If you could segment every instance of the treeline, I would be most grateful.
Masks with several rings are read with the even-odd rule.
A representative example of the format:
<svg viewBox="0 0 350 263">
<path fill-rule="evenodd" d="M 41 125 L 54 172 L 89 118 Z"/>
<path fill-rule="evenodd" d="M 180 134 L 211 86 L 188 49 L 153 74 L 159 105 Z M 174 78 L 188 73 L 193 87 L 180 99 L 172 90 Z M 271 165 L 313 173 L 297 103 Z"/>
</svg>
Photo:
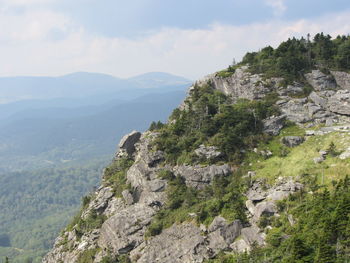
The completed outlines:
<svg viewBox="0 0 350 263">
<path fill-rule="evenodd" d="M 288 83 L 302 78 L 304 73 L 316 68 L 327 71 L 330 70 L 337 70 L 346 71 L 350 70 L 350 36 L 339 36 L 334 39 L 329 35 L 319 33 L 311 40 L 309 35 L 306 39 L 302 37 L 301 39 L 292 38 L 282 43 L 275 49 L 270 46 L 264 48 L 258 52 L 250 52 L 246 54 L 240 64 L 249 64 L 250 70 L 254 73 L 262 73 L 268 77 L 283 77 Z M 233 67 L 229 67 L 229 70 Z"/>
</svg>

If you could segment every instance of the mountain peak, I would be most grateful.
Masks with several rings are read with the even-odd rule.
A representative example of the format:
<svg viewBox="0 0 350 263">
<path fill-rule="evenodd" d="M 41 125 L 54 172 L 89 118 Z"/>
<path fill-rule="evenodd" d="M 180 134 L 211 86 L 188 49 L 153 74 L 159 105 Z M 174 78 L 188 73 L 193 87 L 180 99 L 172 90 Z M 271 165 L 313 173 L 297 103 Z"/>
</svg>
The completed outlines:
<svg viewBox="0 0 350 263">
<path fill-rule="evenodd" d="M 150 88 L 161 85 L 167 86 L 174 85 L 190 85 L 192 81 L 185 78 L 168 73 L 162 72 L 148 72 L 150 73 L 146 73 L 129 78 L 127 79 L 130 81 L 137 83 L 142 87 L 146 88 Z"/>
</svg>

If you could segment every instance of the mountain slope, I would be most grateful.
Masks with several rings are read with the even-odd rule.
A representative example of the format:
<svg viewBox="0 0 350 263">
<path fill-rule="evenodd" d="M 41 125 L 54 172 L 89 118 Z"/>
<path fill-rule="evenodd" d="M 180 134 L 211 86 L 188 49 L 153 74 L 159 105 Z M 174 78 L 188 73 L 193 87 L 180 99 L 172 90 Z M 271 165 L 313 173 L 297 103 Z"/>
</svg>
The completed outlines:
<svg viewBox="0 0 350 263">
<path fill-rule="evenodd" d="M 1 121 L 0 152 L 0 207 L 3 212 L 0 216 L 0 263 L 5 255 L 10 258 L 12 262 L 27 262 L 30 258 L 35 262 L 40 262 L 41 258 L 53 244 L 54 238 L 68 221 L 71 216 L 77 212 L 81 198 L 95 187 L 100 179 L 102 169 L 112 158 L 115 148 L 115 144 L 123 134 L 135 128 L 145 130 L 153 119 L 165 120 L 172 108 L 179 104 L 185 96 L 185 89 L 180 87 L 167 89 L 149 89 L 140 91 L 130 91 L 117 96 L 126 99 L 121 101 L 104 98 L 93 100 L 60 99 L 48 101 L 36 101 L 18 102 L 7 109 L 18 112 Z M 20 105 L 28 109 L 21 111 L 17 111 Z M 2 105 L 2 109 L 10 105 Z"/>
<path fill-rule="evenodd" d="M 13 170 L 17 166 L 22 169 L 29 168 L 28 165 L 23 165 L 30 159 L 30 167 L 41 167 L 50 166 L 50 163 L 60 164 L 61 160 L 80 161 L 105 155 L 111 155 L 115 148 L 112 142 L 120 139 L 123 134 L 129 131 L 131 126 L 140 130 L 146 129 L 154 118 L 161 120 L 165 120 L 171 109 L 183 100 L 184 95 L 184 91 L 176 91 L 167 93 L 153 94 L 136 99 L 128 102 L 118 103 L 111 103 L 104 105 L 71 109 L 65 111 L 56 109 L 56 119 L 54 114 L 50 115 L 50 110 L 44 109 L 37 110 L 37 114 L 33 114 L 33 112 L 12 117 L 10 122 L 5 122 L 1 125 L 0 136 L 1 148 L 0 167 L 4 170 Z"/>
<path fill-rule="evenodd" d="M 284 42 L 275 50 L 269 47 L 259 52 L 247 54 L 242 63 L 197 81 L 189 90 L 189 95 L 181 106 L 173 111 L 167 124 L 153 123 L 150 130 L 144 133 L 133 132 L 122 138 L 115 160 L 104 171 L 101 187 L 86 197 L 81 210 L 55 242 L 54 248 L 43 259 L 44 263 L 59 262 L 251 262 L 345 262 L 350 259 L 350 181 L 347 175 L 349 171 L 350 145 L 350 82 L 349 65 L 343 63 L 344 47 L 350 43 L 349 37 L 339 37 L 334 40 L 319 33 L 312 42 L 294 39 Z"/>
</svg>

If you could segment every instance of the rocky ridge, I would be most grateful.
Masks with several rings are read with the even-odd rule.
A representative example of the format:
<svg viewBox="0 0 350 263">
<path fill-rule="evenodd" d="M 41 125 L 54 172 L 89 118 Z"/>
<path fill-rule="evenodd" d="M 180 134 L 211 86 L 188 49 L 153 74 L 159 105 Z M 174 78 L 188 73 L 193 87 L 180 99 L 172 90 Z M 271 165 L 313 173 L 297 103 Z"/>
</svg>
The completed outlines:
<svg viewBox="0 0 350 263">
<path fill-rule="evenodd" d="M 88 251 L 95 251 L 94 262 L 100 262 L 109 255 L 130 255 L 132 262 L 200 262 L 213 257 L 222 251 L 249 251 L 255 244 L 264 245 L 266 236 L 263 229 L 259 229 L 258 222 L 262 216 L 279 216 L 276 201 L 281 200 L 302 189 L 303 185 L 290 178 L 280 178 L 272 185 L 267 185 L 261 180 L 255 178 L 253 172 L 249 174 L 251 184 L 246 194 L 246 207 L 249 223 L 244 224 L 238 220 L 231 222 L 220 216 L 216 217 L 208 228 L 191 221 L 180 224 L 175 224 L 158 235 L 150 238 L 145 237 L 146 231 L 156 213 L 167 202 L 166 191 L 168 181 L 159 177 L 159 171 L 167 169 L 184 178 L 187 186 L 200 190 L 211 184 L 217 176 L 227 176 L 234 171 L 228 164 L 203 166 L 197 165 L 170 166 L 164 163 L 164 153 L 160 151 L 153 151 L 151 144 L 158 134 L 150 131 L 143 133 L 133 132 L 123 138 L 119 145 L 116 160 L 127 157 L 132 159 L 133 163 L 127 172 L 127 182 L 131 187 L 122 191 L 121 196 L 115 194 L 112 187 L 106 184 L 106 177 L 101 187 L 97 189 L 87 207 L 82 211 L 81 218 L 87 218 L 92 213 L 104 217 L 103 224 L 81 235 L 75 226 L 56 239 L 54 247 L 42 261 L 46 263 L 61 262 L 79 262 L 80 256 Z M 325 74 L 318 70 L 306 74 L 305 78 L 314 90 L 307 97 L 299 97 L 305 87 L 300 83 L 281 87 L 281 79 L 277 78 L 265 80 L 262 76 L 249 73 L 245 66 L 236 70 L 232 77 L 222 78 L 214 74 L 196 82 L 196 86 L 209 82 L 217 89 L 236 100 L 242 98 L 253 100 L 260 99 L 272 92 L 277 92 L 279 96 L 278 105 L 282 114 L 265 120 L 264 129 L 266 133 L 276 136 L 283 127 L 285 119 L 307 128 L 320 124 L 330 125 L 349 122 L 350 113 L 350 74 L 342 72 L 332 72 Z M 218 149 L 202 145 L 195 153 L 209 159 L 220 156 Z M 303 142 L 304 138 L 285 138 L 283 142 L 289 147 L 293 147 Z"/>
<path fill-rule="evenodd" d="M 331 71 L 329 75 L 317 70 L 313 70 L 305 75 L 306 80 L 313 90 L 308 96 L 301 96 L 306 84 L 295 82 L 292 85 L 282 86 L 282 78 L 264 79 L 262 75 L 256 74 L 251 74 L 246 66 L 238 68 L 230 77 L 221 77 L 216 74 L 209 75 L 195 83 L 199 86 L 209 82 L 218 90 L 233 98 L 233 102 L 239 98 L 254 100 L 260 99 L 272 92 L 276 92 L 280 99 L 275 103 L 280 107 L 282 114 L 279 118 L 284 116 L 289 120 L 298 124 L 310 127 L 313 125 L 323 123 L 331 124 L 349 121 L 350 113 L 350 74 L 345 72 Z"/>
</svg>

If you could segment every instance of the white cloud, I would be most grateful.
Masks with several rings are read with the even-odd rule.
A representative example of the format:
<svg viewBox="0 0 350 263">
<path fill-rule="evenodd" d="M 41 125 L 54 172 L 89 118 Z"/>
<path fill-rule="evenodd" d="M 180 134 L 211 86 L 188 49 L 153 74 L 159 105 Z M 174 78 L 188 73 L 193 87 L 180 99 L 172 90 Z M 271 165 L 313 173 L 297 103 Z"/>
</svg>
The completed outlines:
<svg viewBox="0 0 350 263">
<path fill-rule="evenodd" d="M 31 6 L 35 4 L 49 4 L 54 2 L 57 0 L 0 0 L 0 4 L 2 5 L 11 6 Z"/>
<path fill-rule="evenodd" d="M 56 32 L 69 33 L 70 30 L 74 30 L 73 22 L 68 18 L 61 14 L 52 11 L 46 10 L 39 10 L 35 11 L 22 13 L 20 16 L 12 14 L 4 14 L 0 15 L 0 25 L 1 29 L 0 40 L 0 44 L 4 42 L 13 43 L 11 44 L 19 45 L 29 41 L 45 41 L 49 37 L 52 32 Z M 1 51 L 1 45 L 0 47 L 0 53 Z"/>
<path fill-rule="evenodd" d="M 287 8 L 285 4 L 285 0 L 264 0 L 265 4 L 273 8 L 274 15 L 279 16 L 281 16 L 287 9 Z"/>
<path fill-rule="evenodd" d="M 0 71 L 2 76 L 15 75 L 58 75 L 78 71 L 102 72 L 124 77 L 151 71 L 166 71 L 195 79 L 209 73 L 222 69 L 232 62 L 233 56 L 238 60 L 248 51 L 253 51 L 268 45 L 276 46 L 279 42 L 293 36 L 306 36 L 307 33 L 314 34 L 321 31 L 328 33 L 334 36 L 338 34 L 348 34 L 350 30 L 350 12 L 345 12 L 322 17 L 311 20 L 301 20 L 288 22 L 274 21 L 258 24 L 235 26 L 216 24 L 207 29 L 185 30 L 174 28 L 166 28 L 143 37 L 136 39 L 102 37 L 91 34 L 74 23 L 64 15 L 50 11 L 28 12 L 20 16 L 12 15 L 0 15 L 0 27 L 3 29 L 0 36 Z"/>
</svg>

